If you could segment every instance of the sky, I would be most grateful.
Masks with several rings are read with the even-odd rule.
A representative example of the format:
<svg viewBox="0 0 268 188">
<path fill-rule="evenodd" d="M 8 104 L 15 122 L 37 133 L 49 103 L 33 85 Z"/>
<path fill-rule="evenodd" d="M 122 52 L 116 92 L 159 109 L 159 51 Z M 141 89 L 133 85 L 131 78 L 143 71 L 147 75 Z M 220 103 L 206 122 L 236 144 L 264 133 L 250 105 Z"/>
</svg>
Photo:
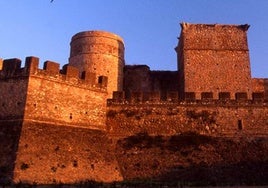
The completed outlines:
<svg viewBox="0 0 268 188">
<path fill-rule="evenodd" d="M 177 65 L 176 54 L 174 49 L 178 42 L 177 38 L 180 34 L 181 29 L 179 23 L 184 22 L 194 23 L 219 24 L 249 24 L 248 37 L 252 77 L 268 78 L 268 0 L 54 0 L 51 4 L 50 0 L 0 0 L 0 58 L 4 59 L 13 58 L 19 58 L 24 62 L 26 56 L 35 56 L 40 58 L 40 67 L 42 67 L 44 61 L 49 60 L 57 62 L 62 65 L 67 64 L 70 51 L 70 41 L 72 36 L 78 32 L 92 30 L 102 30 L 115 33 L 124 39 L 125 49 L 125 58 L 126 64 L 146 64 L 153 70 L 177 70 Z"/>
</svg>

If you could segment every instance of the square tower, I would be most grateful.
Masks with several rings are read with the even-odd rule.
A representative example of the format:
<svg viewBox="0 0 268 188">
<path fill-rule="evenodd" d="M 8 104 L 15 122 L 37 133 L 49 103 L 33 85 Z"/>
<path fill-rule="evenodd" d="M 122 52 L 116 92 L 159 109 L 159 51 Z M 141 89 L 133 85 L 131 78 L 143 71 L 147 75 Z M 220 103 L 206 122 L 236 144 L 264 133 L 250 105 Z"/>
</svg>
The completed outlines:
<svg viewBox="0 0 268 188">
<path fill-rule="evenodd" d="M 229 92 L 231 99 L 235 99 L 236 93 L 246 93 L 248 98 L 251 98 L 252 91 L 251 90 L 251 78 L 249 54 L 247 39 L 247 31 L 250 25 L 229 25 L 207 24 L 197 24 L 181 23 L 181 33 L 178 45 L 175 49 L 177 53 L 177 59 L 179 74 L 180 95 L 183 97 L 185 92 L 195 92 L 197 99 L 201 99 L 202 93 L 213 92 L 213 99 L 219 99 L 219 93 Z"/>
</svg>

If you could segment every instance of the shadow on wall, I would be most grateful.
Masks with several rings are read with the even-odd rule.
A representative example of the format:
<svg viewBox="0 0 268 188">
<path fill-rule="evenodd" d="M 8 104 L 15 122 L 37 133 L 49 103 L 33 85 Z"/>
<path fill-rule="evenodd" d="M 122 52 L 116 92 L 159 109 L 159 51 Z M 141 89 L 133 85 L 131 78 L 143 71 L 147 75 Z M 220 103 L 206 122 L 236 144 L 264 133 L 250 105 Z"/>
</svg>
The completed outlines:
<svg viewBox="0 0 268 188">
<path fill-rule="evenodd" d="M 244 137 L 234 139 L 230 138 L 223 138 L 211 137 L 189 132 L 180 135 L 170 136 L 150 136 L 145 133 L 139 134 L 122 139 L 117 142 L 117 147 L 116 152 L 118 162 L 125 180 L 132 182 L 138 181 L 143 182 L 166 182 L 167 184 L 178 185 L 178 183 L 182 185 L 262 185 L 268 185 L 268 138 L 257 138 L 248 140 Z"/>
<path fill-rule="evenodd" d="M 206 136 L 191 132 L 188 132 L 183 134 L 171 136 L 151 136 L 146 133 L 140 133 L 117 141 L 115 150 L 117 160 L 125 180 L 116 182 L 108 183 L 87 180 L 73 184 L 64 184 L 70 186 L 111 187 L 109 186 L 128 187 L 158 187 L 163 185 L 167 185 L 172 187 L 195 186 L 209 186 L 244 185 L 268 185 L 267 177 L 268 173 L 268 138 L 252 138 L 248 139 L 244 137 L 238 138 L 222 138 Z M 17 147 L 18 136 L 20 125 L 12 124 L 18 128 L 12 132 L 5 129 L 1 125 L 1 133 L 10 135 L 4 140 L 0 136 L 0 146 L 8 149 L 1 150 L 1 162 L 8 158 L 9 161 L 4 161 L 8 164 L 4 167 L 1 163 L 1 185 L 12 185 L 11 181 Z M 48 185 L 54 187 L 60 187 L 62 183 Z M 21 170 L 28 167 L 25 165 L 21 165 Z M 28 184 L 18 184 L 23 186 Z"/>
<path fill-rule="evenodd" d="M 15 162 L 16 160 L 19 142 L 22 126 L 22 121 L 0 121 L 0 149 L 1 147 L 0 154 L 0 185 L 1 185 L 12 182 L 14 175 Z M 22 170 L 27 168 L 27 165 L 21 165 L 21 167 L 20 167 Z"/>
<path fill-rule="evenodd" d="M 31 57 L 27 57 L 25 63 L 25 69 L 21 69 L 21 60 L 15 58 L 13 59 L 8 59 L 4 60 L 2 66 L 0 70 L 0 94 L 1 98 L 0 115 L 0 184 L 12 182 L 14 176 L 15 162 L 17 158 L 17 153 L 22 129 L 23 119 L 25 114 L 26 94 L 27 94 L 28 82 L 27 75 L 29 74 L 30 64 L 33 63 Z M 21 169 L 27 168 L 28 167 L 22 164 Z"/>
</svg>

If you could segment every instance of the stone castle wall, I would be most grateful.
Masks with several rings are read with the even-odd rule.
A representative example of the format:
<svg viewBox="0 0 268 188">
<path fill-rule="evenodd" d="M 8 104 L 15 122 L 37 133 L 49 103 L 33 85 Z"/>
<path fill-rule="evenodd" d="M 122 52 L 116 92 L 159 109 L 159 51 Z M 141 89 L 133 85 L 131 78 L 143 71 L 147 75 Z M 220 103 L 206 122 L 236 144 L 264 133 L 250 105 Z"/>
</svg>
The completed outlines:
<svg viewBox="0 0 268 188">
<path fill-rule="evenodd" d="M 12 59 L 4 60 L 2 68 L 0 72 L 0 93 L 1 97 L 0 114 L 0 135 L 5 135 L 0 138 L 0 183 L 13 182 L 18 183 L 23 182 L 44 184 L 51 183 L 73 183 L 81 181 L 90 180 L 109 182 L 122 180 L 118 165 L 114 155 L 112 143 L 104 131 L 106 127 L 106 109 L 107 87 L 107 78 L 101 75 L 98 83 L 95 82 L 96 78 L 96 74 L 88 72 L 83 73 L 82 77 L 79 77 L 79 72 L 76 68 L 66 65 L 60 71 L 58 62 L 45 61 L 43 69 L 39 69 L 39 59 L 35 57 L 26 57 L 25 67 L 21 68 L 21 60 L 17 59 Z"/>
<path fill-rule="evenodd" d="M 28 90 L 26 111 L 25 115 L 25 119 L 30 119 L 48 122 L 52 120 L 52 122 L 65 123 L 76 126 L 91 126 L 97 128 L 105 128 L 106 110 L 106 104 L 105 100 L 107 96 L 107 92 L 106 89 L 107 83 L 98 83 L 104 85 L 89 85 L 93 83 L 83 83 L 84 80 L 79 79 L 78 70 L 70 66 L 64 68 L 65 75 L 59 73 L 59 64 L 51 62 L 46 62 L 46 70 L 37 70 L 37 72 L 33 72 L 30 77 Z M 37 67 L 39 65 L 35 64 L 33 66 Z M 91 75 L 85 75 L 89 77 L 89 81 Z"/>
<path fill-rule="evenodd" d="M 268 103 L 259 98 L 252 100 L 236 99 L 238 100 L 213 100 L 203 99 L 203 100 L 173 101 L 171 96 L 167 101 L 161 101 L 158 95 L 158 99 L 153 95 L 145 100 L 143 98 L 141 93 L 137 98 L 137 94 L 133 94 L 132 99 L 127 101 L 123 101 L 118 98 L 109 101 L 107 113 L 107 125 L 110 133 L 119 137 L 124 137 L 140 133 L 146 133 L 154 135 L 171 135 L 180 134 L 186 132 L 194 132 L 201 134 L 216 136 L 237 136 L 241 135 L 260 136 L 267 136 L 268 128 L 268 123 L 267 119 L 268 113 Z"/>
<path fill-rule="evenodd" d="M 122 181 L 123 179 L 120 172 L 120 168 L 115 157 L 112 142 L 104 131 L 78 127 L 64 126 L 55 126 L 55 124 L 49 124 L 29 121 L 25 121 L 22 126 L 20 134 L 20 140 L 17 151 L 13 176 L 13 182 L 18 183 L 23 182 L 43 184 L 68 183 L 76 183 L 88 181 L 105 182 Z"/>
<path fill-rule="evenodd" d="M 178 56 L 178 66 L 180 77 L 179 83 L 181 84 L 180 92 L 196 92 L 197 98 L 201 99 L 201 92 L 211 92 L 215 93 L 224 92 L 231 92 L 231 98 L 234 99 L 236 92 L 245 92 L 249 95 L 251 95 L 251 77 L 248 48 L 246 32 L 249 26 L 245 25 L 236 26 L 230 25 L 217 25 L 193 24 L 181 23 L 182 29 L 179 43 L 176 49 Z M 212 97 L 215 97 L 213 98 L 217 99 L 217 95 Z"/>
<path fill-rule="evenodd" d="M 124 67 L 124 89 L 126 97 L 126 98 L 130 98 L 130 93 L 135 92 L 160 92 L 162 98 L 166 98 L 166 93 L 170 91 L 177 91 L 178 89 L 178 83 L 173 81 L 178 79 L 178 72 L 176 71 L 151 71 L 149 67 L 146 65 L 128 65 Z"/>
<path fill-rule="evenodd" d="M 1 75 L 0 85 L 1 89 L 1 96 L 6 96 L 1 102 L 1 114 L 3 120 L 7 120 L 9 118 L 16 119 L 16 117 L 33 121 L 39 121 L 43 122 L 95 128 L 104 129 L 106 117 L 107 80 L 102 75 L 99 83 L 93 82 L 96 80 L 95 75 L 88 72 L 85 73 L 83 79 L 79 78 L 79 73 L 76 68 L 69 66 L 64 66 L 62 70 L 59 69 L 59 64 L 48 61 L 44 63 L 44 69 L 38 69 L 39 62 L 38 58 L 32 57 L 27 57 L 25 68 L 20 68 L 21 61 L 17 59 L 4 60 L 3 69 L 0 73 Z"/>
<path fill-rule="evenodd" d="M 78 68 L 80 72 L 86 71 L 96 73 L 97 76 L 103 75 L 108 77 L 108 96 L 111 97 L 113 91 L 122 91 L 123 87 L 123 68 L 125 64 L 124 55 L 124 44 L 122 38 L 112 33 L 101 31 L 88 31 L 78 33 L 72 37 L 71 44 L 71 49 L 69 61 L 70 65 Z"/>
<path fill-rule="evenodd" d="M 11 60 L 6 60 L 2 61 L 2 64 L 0 61 L 0 68 L 1 66 L 0 73 L 0 94 L 1 98 L 0 103 L 0 121 L 3 120 L 18 120 L 18 119 L 22 120 L 24 115 L 25 106 L 26 100 L 26 95 L 28 87 L 28 79 L 27 75 L 25 71 L 20 70 L 21 62 L 19 59 L 9 59 Z"/>
</svg>

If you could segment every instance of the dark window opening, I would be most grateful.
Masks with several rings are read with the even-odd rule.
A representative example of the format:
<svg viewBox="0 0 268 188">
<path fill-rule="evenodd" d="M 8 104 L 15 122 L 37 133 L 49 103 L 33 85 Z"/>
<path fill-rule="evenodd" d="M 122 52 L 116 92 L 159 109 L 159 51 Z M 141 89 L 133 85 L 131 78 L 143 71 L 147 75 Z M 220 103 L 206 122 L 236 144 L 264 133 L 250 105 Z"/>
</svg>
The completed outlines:
<svg viewBox="0 0 268 188">
<path fill-rule="evenodd" d="M 243 129 L 242 120 L 238 120 L 238 130 L 242 130 Z"/>
</svg>

